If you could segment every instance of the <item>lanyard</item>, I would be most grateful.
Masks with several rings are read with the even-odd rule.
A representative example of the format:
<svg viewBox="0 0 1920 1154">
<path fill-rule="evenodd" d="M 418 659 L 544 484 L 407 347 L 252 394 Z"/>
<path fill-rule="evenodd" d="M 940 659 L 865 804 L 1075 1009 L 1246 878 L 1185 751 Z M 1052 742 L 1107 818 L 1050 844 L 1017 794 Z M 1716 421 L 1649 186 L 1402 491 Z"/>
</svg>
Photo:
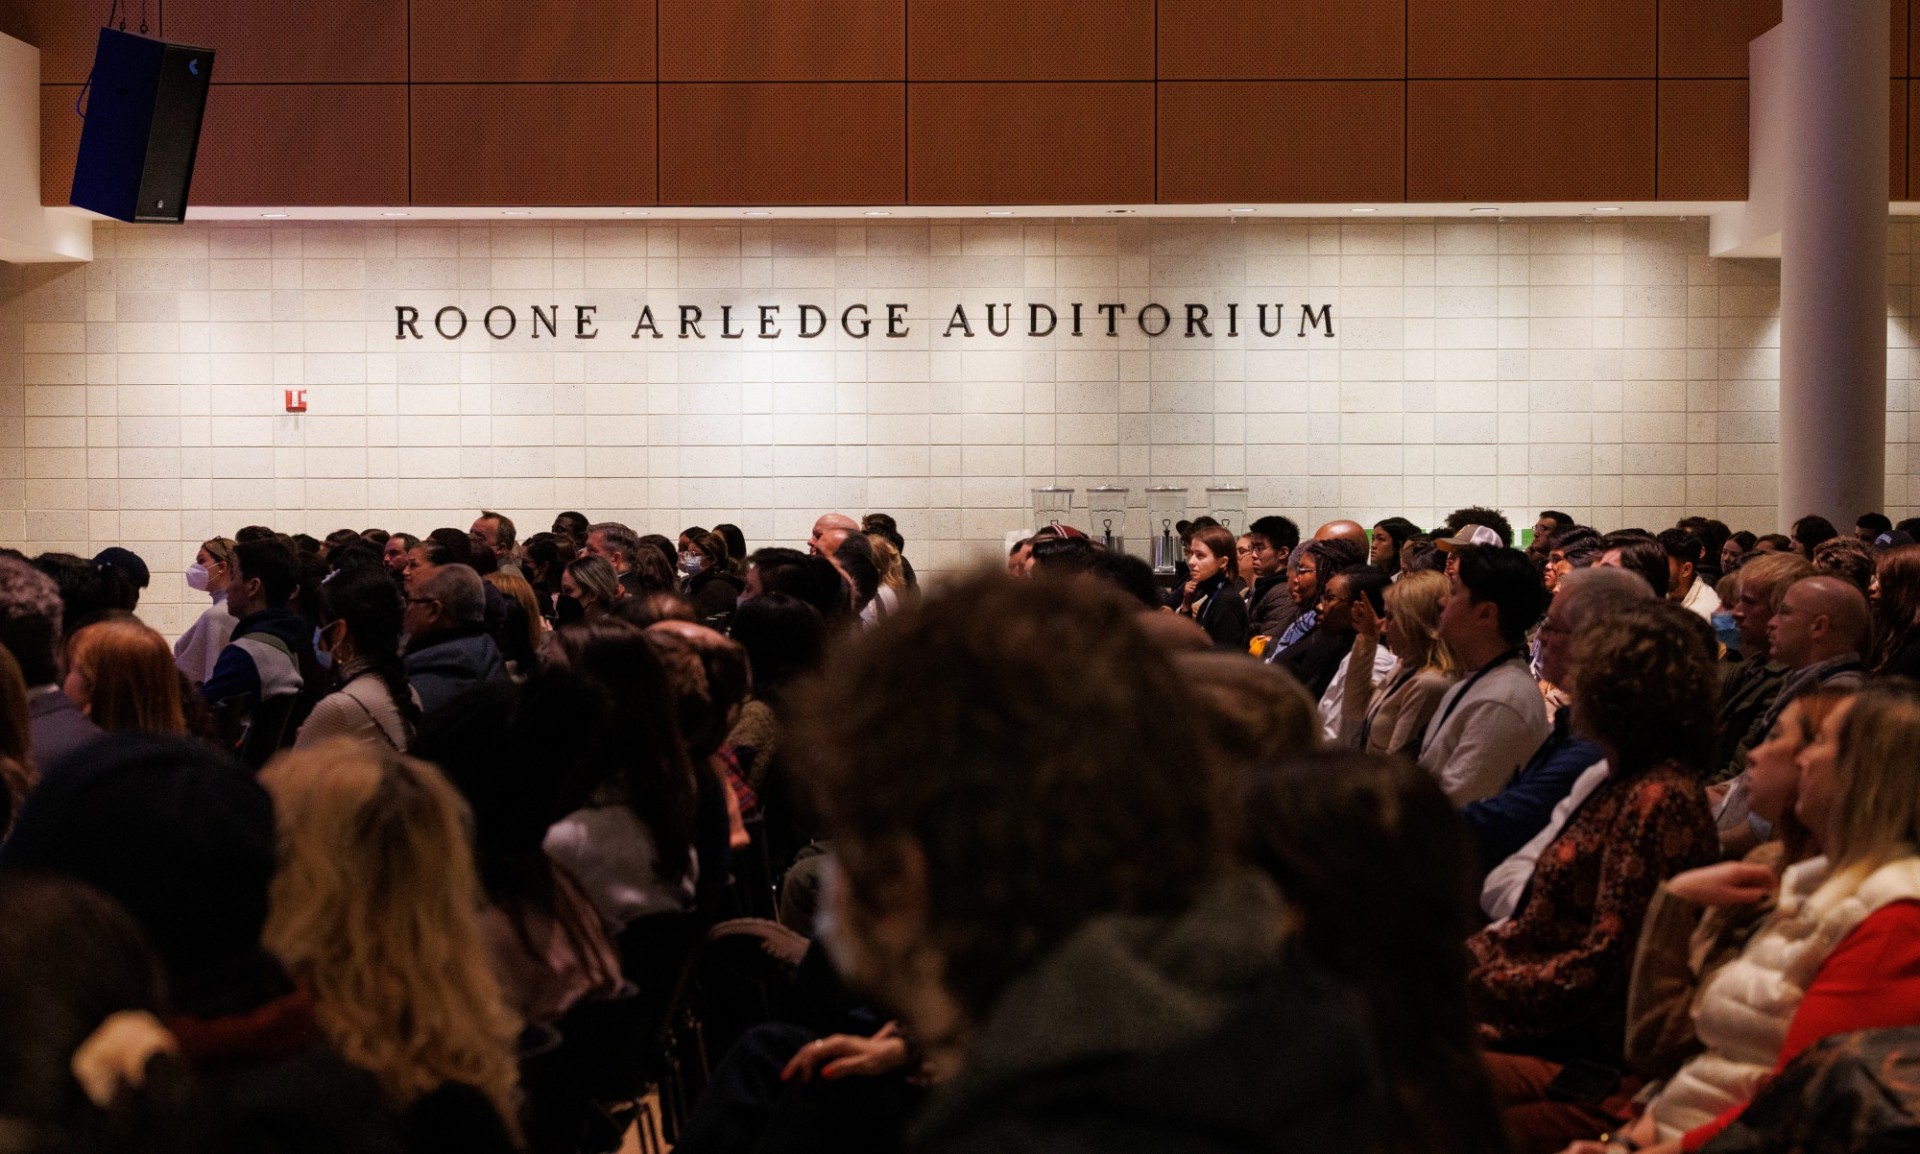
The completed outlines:
<svg viewBox="0 0 1920 1154">
<path fill-rule="evenodd" d="M 1427 731 L 1428 738 L 1439 731 L 1464 699 L 1468 696 L 1478 681 L 1499 666 L 1522 656 L 1522 650 L 1515 648 L 1505 652 L 1478 670 L 1468 679 Z"/>
</svg>

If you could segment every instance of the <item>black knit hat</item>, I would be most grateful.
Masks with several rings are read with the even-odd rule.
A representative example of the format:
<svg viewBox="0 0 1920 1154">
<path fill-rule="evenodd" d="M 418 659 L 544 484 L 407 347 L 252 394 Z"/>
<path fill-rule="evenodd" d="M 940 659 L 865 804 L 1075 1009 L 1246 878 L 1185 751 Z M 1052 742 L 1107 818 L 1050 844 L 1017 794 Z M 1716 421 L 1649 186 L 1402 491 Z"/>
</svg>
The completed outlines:
<svg viewBox="0 0 1920 1154">
<path fill-rule="evenodd" d="M 0 864 L 61 874 L 89 883 L 116 899 L 146 929 L 176 983 L 191 984 L 194 976 L 257 953 L 268 910 L 268 891 L 275 867 L 275 832 L 272 800 L 245 767 L 211 746 L 185 739 L 120 733 L 87 744 L 49 768 L 24 803 L 15 828 L 0 853 Z"/>
</svg>

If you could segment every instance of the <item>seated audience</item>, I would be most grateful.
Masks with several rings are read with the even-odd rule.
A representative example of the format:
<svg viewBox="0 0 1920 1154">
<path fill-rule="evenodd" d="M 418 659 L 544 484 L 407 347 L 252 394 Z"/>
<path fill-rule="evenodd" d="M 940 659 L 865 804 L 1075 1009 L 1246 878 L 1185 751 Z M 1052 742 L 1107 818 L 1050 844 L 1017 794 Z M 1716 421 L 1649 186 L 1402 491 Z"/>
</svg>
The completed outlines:
<svg viewBox="0 0 1920 1154">
<path fill-rule="evenodd" d="M 1758 554 L 1741 565 L 1737 573 L 1738 594 L 1732 605 L 1733 620 L 1739 632 L 1741 661 L 1723 671 L 1718 706 L 1719 744 L 1711 784 L 1733 780 L 1744 770 L 1748 750 L 1766 735 L 1760 726 L 1766 721 L 1789 668 L 1773 657 L 1770 625 L 1778 598 L 1787 586 L 1812 573 L 1809 563 L 1791 554 Z"/>
<path fill-rule="evenodd" d="M 1427 726 L 1456 673 L 1455 657 L 1438 635 L 1441 608 L 1448 594 L 1448 581 L 1438 573 L 1402 573 L 1384 592 L 1384 613 L 1375 614 L 1371 601 L 1356 600 L 1352 608 L 1352 621 L 1356 634 L 1348 666 L 1377 667 L 1381 651 L 1390 654 L 1394 664 L 1377 684 L 1349 678 L 1344 684 L 1338 732 L 1329 736 L 1330 741 L 1376 753 L 1416 755 Z"/>
<path fill-rule="evenodd" d="M 216 537 L 203 542 L 186 572 L 186 583 L 190 589 L 208 594 L 212 602 L 174 644 L 173 651 L 178 668 L 196 687 L 210 678 L 220 653 L 229 641 L 237 622 L 228 605 L 228 588 L 230 583 L 234 541 Z"/>
<path fill-rule="evenodd" d="M 205 1097 L 211 1147 L 219 1151 L 392 1152 L 399 1148 L 395 1126 L 372 1075 L 349 1064 L 322 1034 L 315 992 L 297 983 L 261 943 L 275 868 L 274 806 L 266 792 L 243 766 L 218 751 L 186 739 L 109 734 L 34 789 L 0 855 L 0 866 L 60 875 L 96 887 L 131 913 L 164 965 L 169 1005 L 164 1025 Z"/>
<path fill-rule="evenodd" d="M 337 687 L 316 704 L 300 729 L 294 745 L 300 749 L 344 737 L 398 752 L 406 752 L 421 713 L 400 650 L 403 614 L 402 599 L 382 570 L 363 564 L 338 571 L 321 586 L 314 646 L 322 666 L 330 670 Z"/>
<path fill-rule="evenodd" d="M 1807 515 L 1796 520 L 1791 527 L 1790 539 L 1792 548 L 1805 559 L 1812 561 L 1815 549 L 1821 544 L 1839 536 L 1838 531 L 1830 521 L 1820 515 Z"/>
<path fill-rule="evenodd" d="M 1556 807 L 1568 796 L 1578 778 L 1604 756 L 1597 744 L 1577 731 L 1575 711 L 1570 705 L 1556 712 L 1548 735 L 1516 776 L 1493 796 L 1466 804 L 1460 810 L 1478 850 L 1478 870 L 1483 876 L 1524 847 L 1548 824 Z M 1584 569 L 1567 574 L 1550 604 L 1540 632 L 1543 674 L 1553 685 L 1571 686 L 1575 671 L 1572 657 L 1581 631 L 1632 605 L 1650 600 L 1653 594 L 1637 576 L 1617 569 Z"/>
<path fill-rule="evenodd" d="M 1920 677 L 1920 545 L 1906 545 L 1887 550 L 1878 557 L 1873 600 L 1874 638 L 1872 652 L 1872 671 L 1877 675 Z"/>
<path fill-rule="evenodd" d="M 57 584 L 25 562 L 11 557 L 0 557 L 0 641 L 17 663 L 26 688 L 32 760 L 27 767 L 39 773 L 58 763 L 69 753 L 101 736 L 100 727 L 86 717 L 62 689 L 58 658 L 62 637 L 60 629 L 62 605 Z"/>
<path fill-rule="evenodd" d="M 97 889 L 67 878 L 10 870 L 0 873 L 0 1018 L 10 1026 L 0 1038 L 0 1133 L 8 1151 L 84 1151 L 189 1154 L 210 1148 L 199 1096 L 178 1061 L 178 1041 L 166 1028 L 165 974 L 139 924 Z"/>
<path fill-rule="evenodd" d="M 1248 579 L 1247 596 L 1250 635 L 1273 638 L 1281 637 L 1301 611 L 1289 588 L 1289 561 L 1299 544 L 1299 529 L 1290 519 L 1279 516 L 1266 516 L 1253 521 L 1249 527 L 1252 567 L 1250 573 L 1241 575 Z"/>
<path fill-rule="evenodd" d="M 1862 594 L 1870 597 L 1876 571 L 1876 558 L 1872 545 L 1850 537 L 1835 537 L 1815 547 L 1812 563 L 1816 573 L 1835 577 L 1854 585 Z"/>
<path fill-rule="evenodd" d="M 716 533 L 703 532 L 686 539 L 678 558 L 684 578 L 682 590 L 694 606 L 697 617 L 704 620 L 732 614 L 742 590 L 743 582 L 731 569 L 726 539 Z"/>
<path fill-rule="evenodd" d="M 466 807 L 436 767 L 346 738 L 338 738 L 276 758 L 260 776 L 273 801 L 280 863 L 273 880 L 263 942 L 312 996 L 314 1017 L 328 1042 L 348 1061 L 374 1075 L 411 1152 L 510 1152 L 518 1147 L 517 1075 L 513 1047 L 519 1024 L 503 1003 L 479 926 L 480 899 L 468 838 Z"/>
<path fill-rule="evenodd" d="M 484 623 L 484 583 L 468 565 L 450 564 L 436 567 L 423 579 L 417 570 L 410 580 L 403 623 L 407 639 L 404 661 L 406 677 L 425 714 L 431 713 L 471 686 L 507 676 L 504 661 Z"/>
<path fill-rule="evenodd" d="M 1573 708 L 1578 725 L 1606 757 L 1609 772 L 1543 851 L 1514 914 L 1468 939 L 1473 962 L 1469 983 L 1506 1123 L 1519 1151 L 1553 1151 L 1570 1140 L 1623 1120 L 1634 1086 L 1621 1057 L 1630 966 L 1643 916 L 1660 880 L 1718 859 L 1718 843 L 1700 784 L 1712 752 L 1711 702 L 1716 674 L 1711 632 L 1700 618 L 1663 599 L 1626 608 L 1592 623 L 1574 642 Z"/>
<path fill-rule="evenodd" d="M 1346 655 L 1352 642 L 1350 622 L 1324 632 L 1319 631 L 1322 601 L 1336 576 L 1351 569 L 1364 568 L 1365 547 L 1351 540 L 1317 539 L 1301 547 L 1295 554 L 1295 568 L 1289 579 L 1289 590 L 1302 611 L 1279 638 L 1268 641 L 1262 659 L 1288 671 L 1317 699 L 1323 692 Z"/>
<path fill-rule="evenodd" d="M 1833 577 L 1812 576 L 1793 582 L 1776 595 L 1776 606 L 1768 626 L 1771 657 L 1786 667 L 1787 673 L 1761 725 L 1769 731 L 1785 706 L 1800 694 L 1819 687 L 1857 687 L 1866 679 L 1862 657 L 1870 647 L 1871 620 L 1865 597 L 1853 585 Z M 1769 835 L 1764 823 L 1751 815 L 1747 802 L 1748 787 L 1742 776 L 1721 796 L 1716 817 L 1728 854 L 1738 857 Z"/>
<path fill-rule="evenodd" d="M 169 646 L 161 635 L 130 614 L 115 612 L 81 627 L 68 639 L 63 689 L 81 712 L 106 732 L 140 732 L 178 736 L 186 733 L 178 675 Z"/>
<path fill-rule="evenodd" d="M 1722 1113 L 1651 1149 L 1666 1154 L 1699 1150 L 1740 1117 L 1752 1092 L 1820 1039 L 1852 1031 L 1920 1025 L 1920 818 L 1920 779 L 1912 771 L 1912 751 L 1920 740 L 1920 688 L 1905 680 L 1870 685 L 1831 709 L 1813 742 L 1800 755 L 1802 782 L 1795 812 L 1821 843 L 1826 855 L 1782 877 L 1779 912 L 1701 992 L 1703 1041 L 1740 1047 L 1730 1055 L 1747 1068 L 1715 1071 L 1724 1083 L 1691 1081 L 1679 1089 L 1703 1091 L 1691 1111 L 1675 1113 L 1670 1129 L 1686 1125 L 1725 1103 Z"/>
<path fill-rule="evenodd" d="M 30 711 L 26 683 L 10 651 L 0 645 L 0 842 L 4 841 L 6 833 L 35 780 L 32 768 Z"/>
<path fill-rule="evenodd" d="M 1720 968 L 1737 958 L 1756 932 L 1767 932 L 1777 918 L 1790 920 L 1830 870 L 1821 853 L 1822 834 L 1803 824 L 1794 812 L 1800 792 L 1799 759 L 1834 710 L 1847 700 L 1848 690 L 1816 690 L 1793 701 L 1752 756 L 1753 805 L 1781 834 L 1736 862 L 1725 862 L 1682 873 L 1662 884 L 1651 902 L 1636 953 L 1630 989 L 1626 1059 L 1637 1074 L 1666 1082 L 1626 1135 L 1645 1146 L 1706 1122 L 1749 1095 L 1777 1055 L 1779 1035 L 1800 993 L 1796 987 L 1717 980 Z"/>
<path fill-rule="evenodd" d="M 597 756 L 587 768 L 595 777 L 575 809 L 554 821 L 545 838 L 545 852 L 577 879 L 611 934 L 648 915 L 692 909 L 699 866 L 694 850 L 697 783 L 681 733 L 669 681 L 644 629 L 623 621 L 607 620 L 567 628 L 557 632 L 547 654 L 549 666 L 572 673 L 589 707 L 590 734 Z"/>
<path fill-rule="evenodd" d="M 1271 884 L 1246 873 L 1222 873 L 1218 780 L 1178 675 L 1135 625 L 1137 610 L 1109 594 L 1066 597 L 1053 583 L 976 579 L 925 601 L 837 651 L 797 709 L 805 778 L 833 833 L 835 851 L 826 946 L 848 982 L 894 1014 L 938 1083 L 911 1130 L 915 1150 L 1347 1148 L 1370 1141 L 1377 1091 L 1359 1006 L 1286 947 L 1284 907 Z"/>
<path fill-rule="evenodd" d="M 1671 578 L 1671 567 L 1667 550 L 1656 538 L 1639 531 L 1628 530 L 1608 534 L 1602 541 L 1603 552 L 1595 565 L 1623 568 L 1641 575 L 1658 598 L 1668 597 Z"/>
<path fill-rule="evenodd" d="M 1393 583 L 1384 572 L 1367 564 L 1350 568 L 1328 582 L 1319 607 L 1320 618 L 1314 633 L 1325 640 L 1316 640 L 1316 645 L 1345 644 L 1317 702 L 1326 741 L 1337 742 L 1343 723 L 1343 706 L 1349 682 L 1365 685 L 1365 698 L 1384 683 L 1395 665 L 1392 653 L 1376 647 L 1369 662 L 1356 667 L 1352 659 L 1357 636 L 1356 614 L 1363 603 L 1376 621 L 1385 610 L 1384 593 Z"/>
<path fill-rule="evenodd" d="M 1720 605 L 1715 589 L 1701 574 L 1705 559 L 1705 544 L 1702 538 L 1681 528 L 1665 530 L 1656 538 L 1666 554 L 1668 575 L 1666 596 L 1706 620 L 1710 621 Z"/>
<path fill-rule="evenodd" d="M 1524 554 L 1499 546 L 1462 546 L 1451 551 L 1458 560 L 1437 632 L 1458 659 L 1462 680 L 1445 694 L 1428 726 L 1418 756 L 1419 764 L 1433 775 L 1457 806 L 1497 794 L 1528 760 L 1550 731 L 1545 706 L 1524 654 L 1525 637 L 1546 606 L 1542 582 Z"/>
<path fill-rule="evenodd" d="M 1234 540 L 1229 531 L 1212 524 L 1196 531 L 1188 547 L 1187 559 L 1190 576 L 1183 587 L 1178 612 L 1196 622 L 1213 640 L 1216 648 L 1242 652 L 1247 646 L 1248 622 L 1247 607 L 1238 595 L 1234 583 L 1237 576 Z"/>
<path fill-rule="evenodd" d="M 1497 1154 L 1506 1148 L 1466 997 L 1466 957 L 1458 946 L 1473 924 L 1471 851 L 1461 837 L 1449 803 L 1432 778 L 1405 760 L 1343 752 L 1282 760 L 1260 771 L 1245 798 L 1248 858 L 1271 875 L 1301 918 L 1298 940 L 1307 959 L 1356 988 L 1367 1005 L 1371 1039 L 1385 1089 L 1375 1141 L 1367 1149 L 1381 1152 L 1450 1151 L 1456 1154 Z"/>
</svg>

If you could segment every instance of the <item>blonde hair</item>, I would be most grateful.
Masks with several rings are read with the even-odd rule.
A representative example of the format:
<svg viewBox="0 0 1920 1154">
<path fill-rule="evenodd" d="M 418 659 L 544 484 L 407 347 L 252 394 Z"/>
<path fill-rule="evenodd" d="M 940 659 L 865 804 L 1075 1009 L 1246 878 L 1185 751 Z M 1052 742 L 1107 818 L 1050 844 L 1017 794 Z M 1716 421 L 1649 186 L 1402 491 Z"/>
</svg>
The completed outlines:
<svg viewBox="0 0 1920 1154">
<path fill-rule="evenodd" d="M 508 571 L 497 570 L 482 576 L 482 580 L 516 602 L 522 609 L 527 619 L 526 630 L 530 651 L 537 654 L 540 650 L 545 630 L 545 618 L 541 611 L 538 599 L 531 586 L 522 575 Z"/>
<path fill-rule="evenodd" d="M 1841 726 L 1834 772 L 1835 803 L 1826 850 L 1835 863 L 1835 872 L 1862 876 L 1895 859 L 1920 854 L 1920 773 L 1914 772 L 1913 751 L 1920 746 L 1920 687 L 1904 679 L 1869 684 L 1853 695 L 1851 709 Z"/>
<path fill-rule="evenodd" d="M 1407 643 L 1408 652 L 1399 655 L 1408 667 L 1416 671 L 1430 668 L 1450 677 L 1458 672 L 1457 661 L 1450 647 L 1439 637 L 1438 628 L 1441 610 L 1451 586 L 1447 578 L 1435 571 L 1418 571 L 1405 574 L 1386 588 L 1384 598 L 1388 613 L 1400 622 L 1400 633 Z"/>
<path fill-rule="evenodd" d="M 178 673 L 169 644 L 159 633 L 129 614 L 119 613 L 80 628 L 67 642 L 67 665 L 70 673 L 77 673 L 87 685 L 86 715 L 108 732 L 138 732 L 178 736 L 186 733 Z"/>
<path fill-rule="evenodd" d="M 374 1074 L 389 1102 L 401 1109 L 449 1081 L 472 1086 L 487 1096 L 512 1134 L 519 1137 L 515 1046 L 520 1024 L 508 1008 L 493 971 L 480 924 L 482 898 L 471 849 L 467 806 L 439 770 L 430 764 L 344 738 L 280 755 L 260 773 L 275 803 L 279 858 L 263 941 L 313 993 L 319 1026 L 344 1059 Z"/>
<path fill-rule="evenodd" d="M 867 533 L 866 536 L 871 546 L 874 561 L 882 584 L 898 593 L 905 590 L 905 580 L 899 552 L 888 539 L 878 533 Z"/>
</svg>

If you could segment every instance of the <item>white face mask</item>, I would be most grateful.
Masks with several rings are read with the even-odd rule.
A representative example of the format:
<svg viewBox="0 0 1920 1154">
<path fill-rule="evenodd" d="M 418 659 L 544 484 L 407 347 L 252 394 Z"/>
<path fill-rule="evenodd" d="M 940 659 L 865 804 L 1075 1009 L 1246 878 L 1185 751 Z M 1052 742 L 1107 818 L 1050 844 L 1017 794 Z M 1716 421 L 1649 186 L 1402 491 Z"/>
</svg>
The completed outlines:
<svg viewBox="0 0 1920 1154">
<path fill-rule="evenodd" d="M 197 591 L 207 591 L 210 577 L 207 567 L 196 562 L 188 567 L 186 571 L 186 580 L 189 587 Z"/>
<path fill-rule="evenodd" d="M 702 555 L 695 553 L 681 554 L 680 561 L 680 569 L 688 575 L 694 575 L 700 572 L 704 559 Z"/>
</svg>

